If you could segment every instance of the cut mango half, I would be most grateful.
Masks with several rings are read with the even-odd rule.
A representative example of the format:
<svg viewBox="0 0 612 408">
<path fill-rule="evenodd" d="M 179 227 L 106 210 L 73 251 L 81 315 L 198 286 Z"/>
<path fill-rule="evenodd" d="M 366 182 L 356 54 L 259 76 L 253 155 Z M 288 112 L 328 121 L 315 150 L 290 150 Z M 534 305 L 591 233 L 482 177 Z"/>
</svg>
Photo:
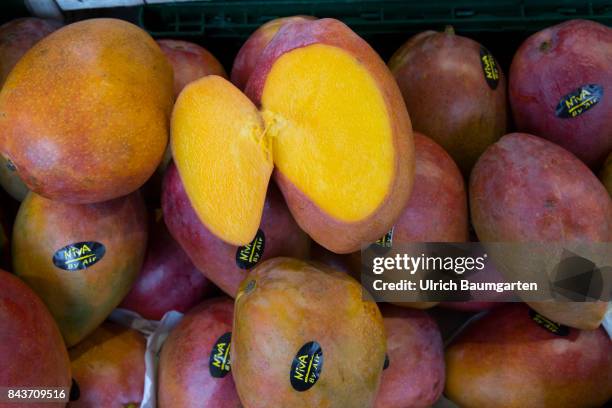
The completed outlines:
<svg viewBox="0 0 612 408">
<path fill-rule="evenodd" d="M 267 188 L 273 167 L 272 158 L 262 118 L 250 100 L 228 81 L 218 76 L 207 76 L 190 84 L 181 92 L 175 104 L 171 126 L 171 144 L 172 154 L 191 204 L 205 226 L 214 234 L 228 243 L 236 245 L 246 245 L 253 239 L 259 227 Z"/>
<path fill-rule="evenodd" d="M 336 222 L 357 223 L 373 215 L 390 193 L 395 175 L 395 154 L 391 119 L 382 91 L 372 75 L 353 55 L 341 48 L 320 44 L 313 44 L 287 52 L 275 61 L 266 79 L 261 100 L 261 114 L 245 95 L 223 78 L 211 76 L 199 80 L 186 87 L 177 100 L 173 114 L 171 144 L 174 158 L 191 203 L 203 223 L 218 237 L 235 245 L 247 245 L 255 235 L 261 219 L 263 203 L 273 166 L 295 186 L 303 196 Z"/>
</svg>

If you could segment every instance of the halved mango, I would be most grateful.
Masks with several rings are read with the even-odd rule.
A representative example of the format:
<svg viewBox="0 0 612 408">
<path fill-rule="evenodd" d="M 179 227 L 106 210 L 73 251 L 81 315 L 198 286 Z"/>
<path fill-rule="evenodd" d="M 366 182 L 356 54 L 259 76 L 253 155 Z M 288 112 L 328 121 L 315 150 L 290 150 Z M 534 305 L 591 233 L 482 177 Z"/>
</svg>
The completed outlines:
<svg viewBox="0 0 612 408">
<path fill-rule="evenodd" d="M 369 216 L 378 208 L 388 193 L 393 177 L 394 152 L 391 127 L 384 100 L 379 88 L 370 74 L 353 56 L 339 48 L 321 44 L 315 44 L 288 52 L 278 59 L 267 78 L 262 99 L 264 117 L 273 137 L 274 162 L 278 169 L 321 209 L 341 221 L 354 222 Z"/>
<path fill-rule="evenodd" d="M 206 77 L 191 84 L 179 95 L 173 114 L 171 143 L 175 162 L 189 198 L 201 221 L 218 237 L 234 245 L 247 245 L 256 234 L 272 169 L 276 167 L 276 179 L 298 224 L 321 245 L 335 252 L 344 253 L 355 251 L 363 244 L 373 241 L 388 230 L 400 214 L 409 197 L 414 171 L 412 136 L 409 118 L 396 84 L 384 64 L 367 44 L 343 24 L 335 20 L 326 19 L 313 21 L 296 21 L 285 25 L 265 49 L 247 87 L 247 93 L 260 109 L 229 82 L 219 77 Z"/>
<path fill-rule="evenodd" d="M 236 88 L 228 81 L 218 76 L 210 75 L 190 84 L 181 92 L 174 109 L 171 128 L 172 134 L 171 144 L 173 156 L 190 200 L 201 221 L 217 236 L 233 245 L 246 245 L 254 238 L 260 223 L 266 193 L 273 166 L 263 121 L 254 105 Z"/>
</svg>

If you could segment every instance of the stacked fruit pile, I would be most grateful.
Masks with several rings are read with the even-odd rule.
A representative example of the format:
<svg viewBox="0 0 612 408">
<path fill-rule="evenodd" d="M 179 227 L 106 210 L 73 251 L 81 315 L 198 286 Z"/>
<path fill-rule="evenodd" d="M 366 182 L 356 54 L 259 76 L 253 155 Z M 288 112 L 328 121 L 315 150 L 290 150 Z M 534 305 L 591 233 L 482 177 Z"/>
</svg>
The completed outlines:
<svg viewBox="0 0 612 408">
<path fill-rule="evenodd" d="M 437 303 L 388 305 L 365 301 L 358 281 L 361 248 L 390 233 L 396 242 L 508 242 L 612 242 L 612 70 L 612 29 L 589 21 L 569 21 L 528 37 L 514 57 L 508 82 L 494 56 L 483 46 L 452 31 L 424 32 L 408 40 L 386 65 L 366 42 L 338 20 L 298 16 L 271 21 L 254 32 L 237 55 L 229 81 L 221 64 L 202 47 L 182 41 L 154 40 L 140 28 L 118 19 L 91 19 L 64 26 L 30 17 L 0 26 L 0 183 L 21 204 L 13 220 L 11 200 L 2 195 L 0 241 L 6 272 L 0 271 L 0 387 L 72 387 L 70 406 L 134 407 L 142 403 L 145 378 L 145 337 L 137 331 L 106 321 L 116 307 L 132 310 L 146 319 L 159 320 L 171 310 L 187 313 L 160 349 L 156 394 L 159 407 L 421 407 L 433 405 L 442 394 L 464 407 L 592 407 L 612 399 L 612 342 L 601 326 L 608 303 L 441 303 L 441 308 L 489 312 L 462 331 L 445 349 L 439 329 L 426 309 Z"/>
</svg>

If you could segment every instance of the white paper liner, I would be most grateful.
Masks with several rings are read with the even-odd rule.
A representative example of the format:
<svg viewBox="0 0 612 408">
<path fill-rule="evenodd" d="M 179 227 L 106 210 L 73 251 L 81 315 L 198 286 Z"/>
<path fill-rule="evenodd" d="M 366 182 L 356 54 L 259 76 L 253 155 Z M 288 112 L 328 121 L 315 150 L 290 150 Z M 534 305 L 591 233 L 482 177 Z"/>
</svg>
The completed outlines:
<svg viewBox="0 0 612 408">
<path fill-rule="evenodd" d="M 144 319 L 138 313 L 123 309 L 117 309 L 109 316 L 109 320 L 115 323 L 132 328 L 142 333 L 146 339 L 145 366 L 145 376 L 143 396 L 140 408 L 156 408 L 157 373 L 158 355 L 164 342 L 173 328 L 179 323 L 183 316 L 181 312 L 171 311 L 165 314 L 161 321 L 156 321 Z"/>
<path fill-rule="evenodd" d="M 612 302 L 609 302 L 607 312 L 602 323 L 603 328 L 606 330 L 611 340 L 612 340 Z"/>
</svg>

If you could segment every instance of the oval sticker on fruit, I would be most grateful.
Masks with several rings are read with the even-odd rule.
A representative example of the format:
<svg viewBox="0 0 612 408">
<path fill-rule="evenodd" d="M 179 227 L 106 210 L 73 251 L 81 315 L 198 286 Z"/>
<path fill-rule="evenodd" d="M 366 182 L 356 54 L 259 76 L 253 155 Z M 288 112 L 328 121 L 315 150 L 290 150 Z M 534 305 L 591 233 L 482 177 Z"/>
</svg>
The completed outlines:
<svg viewBox="0 0 612 408">
<path fill-rule="evenodd" d="M 54 265 L 61 269 L 69 271 L 85 269 L 93 265 L 102 259 L 106 252 L 106 248 L 102 243 L 96 242 L 77 242 L 61 248 L 54 253 L 52 260 Z"/>
<path fill-rule="evenodd" d="M 532 320 L 538 325 L 551 333 L 560 336 L 565 336 L 569 335 L 570 331 L 569 327 L 555 322 L 538 313 L 532 309 L 529 309 L 529 315 Z"/>
<path fill-rule="evenodd" d="M 209 361 L 209 368 L 211 376 L 217 378 L 223 378 L 231 371 L 230 358 L 231 332 L 227 332 L 222 335 L 219 338 L 215 343 L 211 351 Z"/>
<path fill-rule="evenodd" d="M 480 59 L 485 79 L 489 87 L 494 90 L 497 88 L 499 81 L 500 76 L 498 71 L 497 64 L 492 54 L 485 48 L 481 46 L 480 51 Z"/>
<path fill-rule="evenodd" d="M 589 84 L 583 86 L 564 96 L 560 101 L 555 110 L 555 115 L 560 118 L 573 118 L 579 116 L 593 107 L 602 99 L 604 91 L 602 86 L 595 84 Z"/>
<path fill-rule="evenodd" d="M 322 370 L 323 362 L 323 352 L 321 346 L 315 341 L 310 341 L 302 346 L 294 358 L 291 368 L 290 379 L 292 387 L 298 391 L 306 391 L 312 387 L 318 380 Z"/>
<path fill-rule="evenodd" d="M 265 235 L 263 231 L 259 229 L 254 239 L 248 244 L 237 248 L 236 255 L 236 263 L 239 268 L 247 270 L 255 266 L 259 261 L 262 258 L 265 246 Z"/>
</svg>

